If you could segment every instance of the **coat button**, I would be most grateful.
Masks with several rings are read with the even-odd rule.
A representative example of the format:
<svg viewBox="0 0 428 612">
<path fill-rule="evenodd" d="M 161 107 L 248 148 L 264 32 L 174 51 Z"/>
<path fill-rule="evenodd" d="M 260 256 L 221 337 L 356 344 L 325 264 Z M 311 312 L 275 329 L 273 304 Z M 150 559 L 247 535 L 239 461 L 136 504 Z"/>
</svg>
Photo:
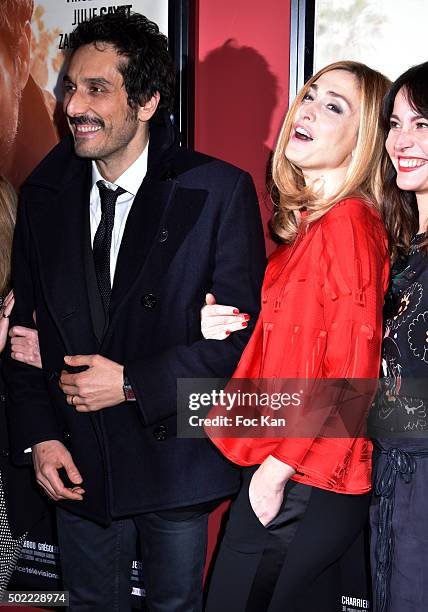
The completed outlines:
<svg viewBox="0 0 428 612">
<path fill-rule="evenodd" d="M 150 293 L 148 293 L 143 296 L 141 300 L 143 306 L 148 309 L 152 309 L 156 306 L 157 302 L 157 300 L 156 296 Z"/>
<path fill-rule="evenodd" d="M 168 229 L 163 227 L 159 235 L 159 242 L 162 243 L 167 241 L 168 237 Z"/>
<path fill-rule="evenodd" d="M 7 458 L 9 455 L 9 450 L 6 448 L 4 448 L 0 450 L 0 456 L 4 458 Z"/>
<path fill-rule="evenodd" d="M 71 437 L 71 433 L 67 431 L 64 431 L 63 434 L 63 439 L 65 440 L 69 440 Z"/>
<path fill-rule="evenodd" d="M 164 181 L 171 181 L 176 179 L 178 177 L 177 176 L 176 172 L 172 169 L 167 169 L 161 177 L 161 180 Z"/>
<path fill-rule="evenodd" d="M 3 403 L 6 401 L 6 398 L 4 394 L 1 394 L 0 397 L 0 402 Z"/>
<path fill-rule="evenodd" d="M 164 425 L 160 425 L 154 429 L 153 434 L 154 438 L 158 441 L 162 441 L 166 440 L 168 436 L 167 429 Z"/>
</svg>

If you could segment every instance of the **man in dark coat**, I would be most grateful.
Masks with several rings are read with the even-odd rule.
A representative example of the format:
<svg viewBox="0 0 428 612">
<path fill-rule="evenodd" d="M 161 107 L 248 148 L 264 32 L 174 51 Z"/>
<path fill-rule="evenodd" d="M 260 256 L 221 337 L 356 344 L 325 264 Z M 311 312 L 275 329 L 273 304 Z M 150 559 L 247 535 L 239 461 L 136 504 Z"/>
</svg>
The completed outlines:
<svg viewBox="0 0 428 612">
<path fill-rule="evenodd" d="M 180 148 L 166 111 L 170 108 L 174 82 L 166 40 L 154 23 L 139 15 L 114 14 L 80 24 L 74 33 L 74 49 L 64 79 L 64 107 L 73 137 L 57 145 L 23 185 L 14 245 L 14 275 L 15 305 L 11 323 L 31 326 L 36 311 L 44 373 L 8 357 L 5 370 L 10 389 L 10 420 L 15 459 L 23 461 L 32 454 L 38 482 L 58 504 L 57 517 L 65 587 L 70 591 L 71 609 L 129 610 L 129 576 L 136 531 L 140 536 L 149 610 L 158 611 L 200 611 L 208 511 L 238 488 L 238 473 L 206 439 L 177 439 L 177 378 L 227 377 L 233 372 L 252 327 L 224 341 L 204 340 L 200 331 L 200 309 L 208 290 L 221 302 L 234 305 L 255 319 L 264 265 L 264 246 L 255 191 L 249 174 L 218 160 Z"/>
</svg>

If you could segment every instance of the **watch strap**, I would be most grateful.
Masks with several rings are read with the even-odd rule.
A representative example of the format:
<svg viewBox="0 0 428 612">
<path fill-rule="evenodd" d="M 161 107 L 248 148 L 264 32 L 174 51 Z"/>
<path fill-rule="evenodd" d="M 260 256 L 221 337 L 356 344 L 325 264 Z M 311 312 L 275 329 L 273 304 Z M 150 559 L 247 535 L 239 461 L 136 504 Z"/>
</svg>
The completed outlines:
<svg viewBox="0 0 428 612">
<path fill-rule="evenodd" d="M 127 375 L 126 374 L 125 369 L 123 372 L 123 390 L 126 402 L 127 401 L 136 401 L 136 398 L 131 384 Z"/>
</svg>

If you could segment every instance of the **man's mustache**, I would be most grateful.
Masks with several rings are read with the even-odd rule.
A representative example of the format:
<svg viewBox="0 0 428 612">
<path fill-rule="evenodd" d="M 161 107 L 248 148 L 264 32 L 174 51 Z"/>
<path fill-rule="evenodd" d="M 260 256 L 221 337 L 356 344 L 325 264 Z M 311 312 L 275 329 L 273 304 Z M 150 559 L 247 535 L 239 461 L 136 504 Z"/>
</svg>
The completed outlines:
<svg viewBox="0 0 428 612">
<path fill-rule="evenodd" d="M 75 125 L 80 125 L 84 124 L 97 125 L 103 127 L 105 127 L 104 121 L 102 119 L 94 117 L 91 117 L 87 115 L 80 115 L 82 116 L 72 117 L 68 117 L 70 124 Z"/>
</svg>

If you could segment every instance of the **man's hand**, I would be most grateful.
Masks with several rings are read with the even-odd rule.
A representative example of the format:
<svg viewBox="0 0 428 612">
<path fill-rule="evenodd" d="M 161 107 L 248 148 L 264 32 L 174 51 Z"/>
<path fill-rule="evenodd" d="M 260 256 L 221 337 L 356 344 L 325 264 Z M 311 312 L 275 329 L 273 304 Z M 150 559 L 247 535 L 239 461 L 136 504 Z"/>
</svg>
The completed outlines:
<svg viewBox="0 0 428 612">
<path fill-rule="evenodd" d="M 276 517 L 282 505 L 284 494 L 284 488 L 289 478 L 295 474 L 295 470 L 288 465 L 280 461 L 272 456 L 268 456 L 253 475 L 249 487 L 249 497 L 250 503 L 254 512 L 262 524 L 265 526 Z"/>
<path fill-rule="evenodd" d="M 10 329 L 9 335 L 11 338 L 11 352 L 12 358 L 23 363 L 34 366 L 41 369 L 42 367 L 41 357 L 37 330 L 20 326 L 15 326 Z"/>
<path fill-rule="evenodd" d="M 35 444 L 32 448 L 32 455 L 37 481 L 47 494 L 51 498 L 56 501 L 61 500 L 82 500 L 85 490 L 80 486 L 83 480 L 67 448 L 60 442 L 56 440 L 51 440 Z M 65 487 L 58 473 L 60 468 L 64 468 L 69 479 L 75 486 L 71 488 Z"/>
<path fill-rule="evenodd" d="M 67 365 L 77 367 L 88 366 L 88 370 L 78 373 L 69 373 L 63 370 L 60 379 L 60 387 L 66 396 L 67 402 L 72 405 L 80 412 L 88 412 L 95 411 L 118 404 L 125 401 L 123 389 L 123 366 L 100 355 L 77 355 L 63 357 Z"/>
</svg>

